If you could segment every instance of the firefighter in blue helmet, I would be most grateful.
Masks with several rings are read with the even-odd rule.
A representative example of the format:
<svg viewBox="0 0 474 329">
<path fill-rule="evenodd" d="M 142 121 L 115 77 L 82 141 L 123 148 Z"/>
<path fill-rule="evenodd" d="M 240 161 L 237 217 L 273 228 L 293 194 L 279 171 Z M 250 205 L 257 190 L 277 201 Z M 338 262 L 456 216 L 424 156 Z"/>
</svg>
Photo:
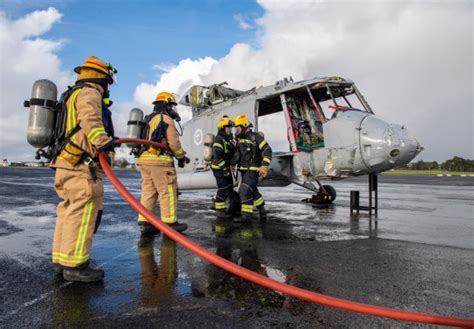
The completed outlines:
<svg viewBox="0 0 474 329">
<path fill-rule="evenodd" d="M 239 193 L 241 200 L 241 210 L 242 216 L 233 220 L 237 222 L 244 222 L 250 220 L 254 205 L 259 210 L 260 220 L 266 220 L 265 202 L 257 187 L 259 177 L 266 177 L 268 173 L 270 164 L 272 159 L 272 149 L 265 139 L 259 134 L 250 130 L 250 122 L 246 115 L 241 114 L 235 117 L 234 121 L 235 129 L 235 135 L 237 139 L 236 151 L 230 163 L 238 165 L 242 178 L 239 189 Z"/>
<path fill-rule="evenodd" d="M 230 167 L 230 161 L 234 155 L 235 149 L 232 139 L 233 139 L 232 130 L 233 123 L 228 116 L 223 116 L 218 122 L 218 132 L 214 139 L 212 147 L 212 157 L 211 168 L 215 177 L 218 189 L 214 198 L 216 210 L 219 218 L 232 218 L 231 214 L 226 212 L 226 200 L 230 200 L 232 198 L 233 188 L 233 179 Z"/>
</svg>

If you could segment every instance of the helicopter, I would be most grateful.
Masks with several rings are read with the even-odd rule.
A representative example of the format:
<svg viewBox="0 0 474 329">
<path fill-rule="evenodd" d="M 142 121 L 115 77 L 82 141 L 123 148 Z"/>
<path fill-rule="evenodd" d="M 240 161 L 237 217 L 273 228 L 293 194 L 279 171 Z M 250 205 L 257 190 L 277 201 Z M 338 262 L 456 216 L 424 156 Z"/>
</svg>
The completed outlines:
<svg viewBox="0 0 474 329">
<path fill-rule="evenodd" d="M 274 152 L 268 176 L 259 182 L 259 186 L 286 186 L 292 183 L 303 187 L 332 202 L 336 196 L 336 190 L 330 185 L 322 185 L 320 180 L 333 180 L 362 175 L 377 174 L 410 162 L 422 149 L 419 142 L 410 133 L 405 126 L 388 123 L 376 116 L 370 106 L 353 81 L 339 77 L 319 77 L 296 82 L 290 77 L 278 81 L 274 84 L 242 91 L 228 87 L 226 82 L 208 86 L 194 85 L 181 96 L 179 104 L 191 107 L 192 118 L 183 124 L 182 145 L 190 159 L 190 164 L 177 170 L 179 190 L 216 188 L 216 183 L 210 167 L 210 153 L 218 121 L 224 114 L 232 118 L 240 114 L 246 114 L 252 123 L 254 131 L 261 133 L 259 120 L 282 111 L 286 128 L 285 134 L 288 141 L 288 151 Z M 304 147 L 297 141 L 300 135 L 303 140 L 311 141 L 313 136 L 319 136 L 315 142 Z"/>
</svg>

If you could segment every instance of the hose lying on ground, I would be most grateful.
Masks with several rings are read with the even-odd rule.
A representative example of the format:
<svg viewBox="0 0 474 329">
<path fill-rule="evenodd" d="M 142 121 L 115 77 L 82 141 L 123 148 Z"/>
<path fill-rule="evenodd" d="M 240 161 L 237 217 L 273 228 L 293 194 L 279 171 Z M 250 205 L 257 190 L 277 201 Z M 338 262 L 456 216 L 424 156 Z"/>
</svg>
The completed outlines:
<svg viewBox="0 0 474 329">
<path fill-rule="evenodd" d="M 354 302 L 317 293 L 273 280 L 269 278 L 249 270 L 227 260 L 215 254 L 200 246 L 174 230 L 164 223 L 148 210 L 140 204 L 122 184 L 115 175 L 107 162 L 104 154 L 100 153 L 99 158 L 102 168 L 112 184 L 123 198 L 130 204 L 132 208 L 145 217 L 149 223 L 150 223 L 167 236 L 175 241 L 193 253 L 215 265 L 231 273 L 261 286 L 287 294 L 291 296 L 319 304 L 340 309 L 359 313 L 405 321 L 460 327 L 474 327 L 474 319 L 451 317 L 400 310 Z M 151 145 L 161 148 L 166 148 L 164 145 L 148 141 L 135 139 L 117 139 L 116 144 L 126 143 Z"/>
</svg>

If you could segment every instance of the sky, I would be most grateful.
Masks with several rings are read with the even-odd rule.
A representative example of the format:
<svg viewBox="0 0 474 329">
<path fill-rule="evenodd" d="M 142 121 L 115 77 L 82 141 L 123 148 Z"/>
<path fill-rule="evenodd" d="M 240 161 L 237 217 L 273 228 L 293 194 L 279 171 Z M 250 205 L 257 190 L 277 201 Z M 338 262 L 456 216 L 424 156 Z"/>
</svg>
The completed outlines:
<svg viewBox="0 0 474 329">
<path fill-rule="evenodd" d="M 118 67 L 118 84 L 111 87 L 112 108 L 117 134 L 124 137 L 129 110 L 135 106 L 151 111 L 151 102 L 158 91 L 165 90 L 181 94 L 193 84 L 209 84 L 227 81 L 231 87 L 242 89 L 271 84 L 288 75 L 298 80 L 321 76 L 342 76 L 354 80 L 376 113 L 389 122 L 404 124 L 426 149 L 416 159 L 443 161 L 456 155 L 474 159 L 473 59 L 473 1 L 268 1 L 264 0 L 252 1 L 209 0 L 205 1 L 112 1 L 40 0 L 34 1 L 0 0 L 0 158 L 7 158 L 11 161 L 33 160 L 35 150 L 26 141 L 28 110 L 22 106 L 24 100 L 29 98 L 33 81 L 43 78 L 51 79 L 62 90 L 74 82 L 73 68 L 93 54 Z M 281 121 L 271 123 L 281 128 L 269 130 L 270 136 L 280 146 L 286 144 L 284 134 L 285 124 Z M 188 109 L 179 108 L 185 120 L 191 118 Z"/>
</svg>

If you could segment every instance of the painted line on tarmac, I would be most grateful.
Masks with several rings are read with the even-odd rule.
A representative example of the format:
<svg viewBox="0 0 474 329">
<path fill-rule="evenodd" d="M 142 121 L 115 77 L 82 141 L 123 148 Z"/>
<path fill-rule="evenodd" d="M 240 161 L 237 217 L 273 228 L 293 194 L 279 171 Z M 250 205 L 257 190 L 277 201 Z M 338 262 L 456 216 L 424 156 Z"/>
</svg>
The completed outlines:
<svg viewBox="0 0 474 329">
<path fill-rule="evenodd" d="M 53 293 L 54 292 L 60 289 L 62 289 L 72 284 L 74 282 L 66 282 L 60 286 L 57 290 L 52 290 L 48 292 L 44 293 L 36 298 L 35 298 L 30 301 L 26 302 L 22 305 L 16 309 L 10 312 L 7 316 L 11 316 L 16 314 L 20 311 L 39 302 L 43 300 Z M 109 260 L 102 263 L 98 265 L 98 268 L 102 268 L 107 264 L 114 261 L 128 253 L 137 248 L 138 247 L 134 246 L 125 251 Z"/>
</svg>

